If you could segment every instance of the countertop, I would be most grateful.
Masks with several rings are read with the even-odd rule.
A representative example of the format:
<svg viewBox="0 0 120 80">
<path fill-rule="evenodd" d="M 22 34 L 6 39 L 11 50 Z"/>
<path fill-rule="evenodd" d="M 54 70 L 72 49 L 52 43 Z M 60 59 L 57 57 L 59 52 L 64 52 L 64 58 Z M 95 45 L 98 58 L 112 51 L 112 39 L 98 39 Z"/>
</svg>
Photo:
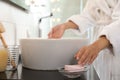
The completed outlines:
<svg viewBox="0 0 120 80">
<path fill-rule="evenodd" d="M 80 77 L 76 78 L 68 78 L 64 76 L 56 70 L 33 70 L 26 68 L 23 67 L 21 62 L 20 64 L 19 62 L 18 68 L 16 70 L 12 71 L 7 71 L 0 73 L 0 80 L 2 79 L 5 80 L 9 80 L 10 78 L 10 80 L 14 79 L 19 80 L 99 80 L 99 79 L 95 71 L 94 70 L 94 75 L 88 71 L 83 73 Z"/>
</svg>

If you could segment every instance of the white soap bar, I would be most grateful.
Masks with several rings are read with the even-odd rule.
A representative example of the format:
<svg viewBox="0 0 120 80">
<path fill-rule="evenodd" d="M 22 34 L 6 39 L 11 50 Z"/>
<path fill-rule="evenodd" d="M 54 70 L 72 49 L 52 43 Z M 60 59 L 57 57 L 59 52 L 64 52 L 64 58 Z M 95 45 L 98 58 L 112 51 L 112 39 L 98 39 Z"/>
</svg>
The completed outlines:
<svg viewBox="0 0 120 80">
<path fill-rule="evenodd" d="M 70 72 L 74 72 L 83 71 L 84 69 L 84 67 L 80 65 L 66 65 L 65 64 L 64 69 Z"/>
</svg>

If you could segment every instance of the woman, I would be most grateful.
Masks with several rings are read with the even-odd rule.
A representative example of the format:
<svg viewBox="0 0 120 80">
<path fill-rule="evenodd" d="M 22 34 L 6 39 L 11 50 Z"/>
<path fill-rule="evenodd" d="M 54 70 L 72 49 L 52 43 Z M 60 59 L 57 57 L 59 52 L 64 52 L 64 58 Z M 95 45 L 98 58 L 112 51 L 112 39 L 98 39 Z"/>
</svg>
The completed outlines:
<svg viewBox="0 0 120 80">
<path fill-rule="evenodd" d="M 75 29 L 82 33 L 86 31 L 89 28 L 94 27 L 94 32 L 92 40 L 93 41 L 91 45 L 85 46 L 79 50 L 77 54 L 75 56 L 78 61 L 78 64 L 82 65 L 89 64 L 93 64 L 100 78 L 100 80 L 111 80 L 111 79 L 115 80 L 116 77 L 116 80 L 120 80 L 120 59 L 120 48 L 119 50 L 120 44 L 120 36 L 119 38 L 120 30 L 119 32 L 120 28 L 120 0 L 88 0 L 86 6 L 83 11 L 80 15 L 74 15 L 68 19 L 68 21 L 62 24 L 56 26 L 52 28 L 52 30 L 48 33 L 49 38 L 61 38 L 64 33 L 65 30 L 68 29 Z"/>
</svg>

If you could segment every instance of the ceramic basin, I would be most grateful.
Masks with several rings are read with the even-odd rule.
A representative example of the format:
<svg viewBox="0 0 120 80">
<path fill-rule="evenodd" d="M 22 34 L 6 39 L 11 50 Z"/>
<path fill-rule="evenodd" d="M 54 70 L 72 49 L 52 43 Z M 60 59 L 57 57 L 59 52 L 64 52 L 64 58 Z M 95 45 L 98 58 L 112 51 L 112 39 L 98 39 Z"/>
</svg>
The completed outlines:
<svg viewBox="0 0 120 80">
<path fill-rule="evenodd" d="M 24 67 L 37 70 L 53 70 L 57 69 L 61 67 L 64 67 L 64 65 L 69 64 L 73 64 L 74 56 L 78 51 L 81 47 L 88 44 L 88 39 L 39 39 L 41 38 L 37 39 L 33 39 L 27 38 L 29 39 L 21 39 L 20 41 L 21 49 L 21 53 L 23 65 Z"/>
</svg>

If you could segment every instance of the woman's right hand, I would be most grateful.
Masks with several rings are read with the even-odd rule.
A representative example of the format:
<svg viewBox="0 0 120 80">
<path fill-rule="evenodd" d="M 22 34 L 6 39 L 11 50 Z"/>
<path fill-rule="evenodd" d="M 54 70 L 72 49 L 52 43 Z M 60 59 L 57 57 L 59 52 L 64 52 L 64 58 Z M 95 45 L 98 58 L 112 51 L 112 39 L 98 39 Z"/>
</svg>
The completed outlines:
<svg viewBox="0 0 120 80">
<path fill-rule="evenodd" d="M 52 29 L 48 34 L 48 38 L 61 38 L 63 35 L 66 29 L 71 29 L 69 28 L 74 29 L 78 29 L 78 27 L 74 22 L 70 21 L 66 22 L 62 24 L 57 25 L 54 27 Z"/>
<path fill-rule="evenodd" d="M 48 38 L 61 38 L 63 35 L 66 29 L 66 25 L 64 24 L 60 24 L 58 25 L 57 25 L 54 27 L 52 29 L 48 34 Z"/>
</svg>

